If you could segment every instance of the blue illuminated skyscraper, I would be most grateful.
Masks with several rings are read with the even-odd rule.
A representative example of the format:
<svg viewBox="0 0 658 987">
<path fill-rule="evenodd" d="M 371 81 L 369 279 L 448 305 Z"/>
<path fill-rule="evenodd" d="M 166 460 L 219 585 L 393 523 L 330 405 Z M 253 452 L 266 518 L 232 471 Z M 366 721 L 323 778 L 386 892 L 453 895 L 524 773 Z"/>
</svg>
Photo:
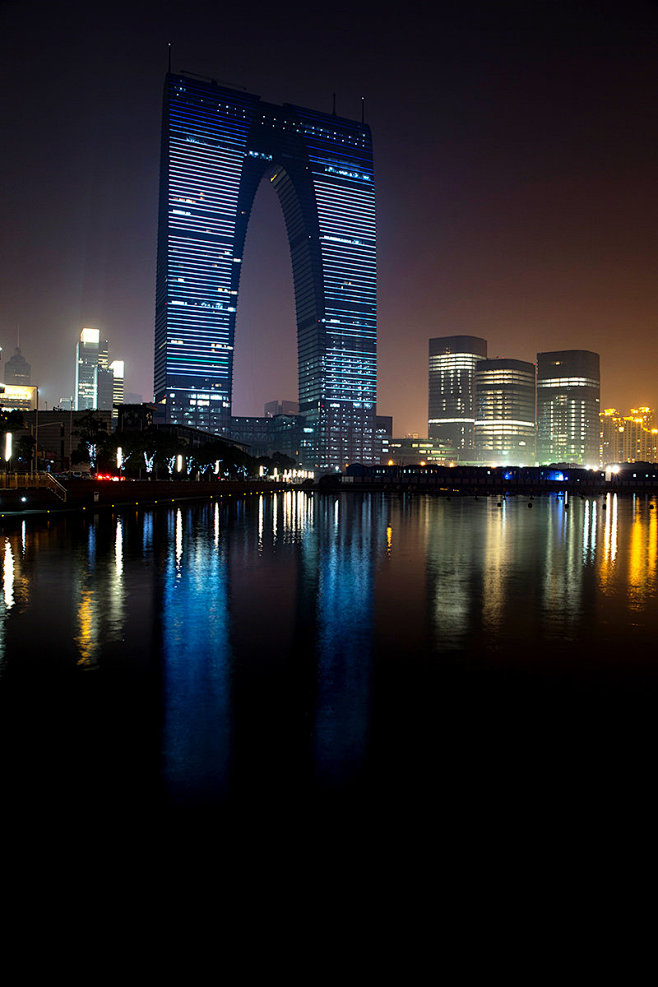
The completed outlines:
<svg viewBox="0 0 658 987">
<path fill-rule="evenodd" d="M 248 221 L 257 187 L 267 175 L 281 202 L 291 251 L 298 336 L 299 411 L 307 420 L 302 458 L 306 465 L 329 469 L 352 461 L 373 462 L 379 458 L 375 429 L 376 399 L 376 242 L 373 162 L 370 130 L 365 124 L 293 106 L 265 104 L 256 95 L 228 89 L 213 82 L 169 73 L 166 77 L 163 120 L 155 334 L 155 401 L 165 406 L 167 421 L 189 424 L 221 434 L 230 433 L 234 335 L 241 265 Z"/>
</svg>

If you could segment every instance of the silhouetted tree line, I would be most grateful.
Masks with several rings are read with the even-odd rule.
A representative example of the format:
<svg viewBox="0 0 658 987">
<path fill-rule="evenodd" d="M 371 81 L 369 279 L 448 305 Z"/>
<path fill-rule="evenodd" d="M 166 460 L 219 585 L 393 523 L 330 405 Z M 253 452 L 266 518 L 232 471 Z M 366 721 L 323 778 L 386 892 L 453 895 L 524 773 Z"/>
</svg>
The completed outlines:
<svg viewBox="0 0 658 987">
<path fill-rule="evenodd" d="M 258 475 L 261 464 L 270 474 L 275 467 L 280 471 L 293 468 L 298 464 L 289 457 L 276 452 L 272 457 L 253 457 L 220 438 L 213 439 L 198 448 L 192 448 L 176 436 L 155 426 L 143 430 L 108 433 L 104 422 L 91 413 L 80 420 L 75 434 L 79 440 L 72 457 L 74 464 L 88 463 L 94 471 L 117 473 L 117 451 L 121 449 L 121 470 L 125 475 L 136 478 L 151 477 L 161 479 L 172 476 L 210 479 L 217 469 L 219 476 L 229 479 Z M 177 469 L 179 455 L 182 461 L 182 470 Z"/>
</svg>

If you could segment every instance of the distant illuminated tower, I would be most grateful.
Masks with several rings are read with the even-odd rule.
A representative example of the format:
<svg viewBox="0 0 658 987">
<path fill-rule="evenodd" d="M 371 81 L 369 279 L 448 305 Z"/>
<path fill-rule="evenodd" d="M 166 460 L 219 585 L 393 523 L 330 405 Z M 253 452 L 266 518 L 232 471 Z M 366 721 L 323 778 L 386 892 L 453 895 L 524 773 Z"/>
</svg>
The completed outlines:
<svg viewBox="0 0 658 987">
<path fill-rule="evenodd" d="M 99 328 L 83 328 L 76 349 L 75 392 L 76 410 L 112 410 L 113 375 L 109 367 L 109 345 L 107 340 L 101 340 Z"/>
<path fill-rule="evenodd" d="M 473 431 L 475 419 L 475 395 L 474 378 L 476 366 L 487 356 L 487 341 L 481 338 L 472 336 L 450 336 L 429 339 L 429 391 L 428 434 L 430 438 L 438 440 L 454 449 L 457 457 L 464 459 L 473 458 Z"/>
<path fill-rule="evenodd" d="M 245 238 L 254 197 L 261 180 L 267 179 L 277 194 L 283 211 L 291 254 L 297 319 L 299 411 L 306 419 L 301 459 L 306 465 L 332 469 L 353 461 L 379 461 L 375 430 L 376 400 L 376 237 L 373 161 L 370 129 L 367 124 L 295 106 L 263 103 L 257 95 L 229 89 L 213 81 L 170 74 L 166 76 L 162 133 L 156 302 L 154 383 L 155 398 L 170 422 L 187 424 L 221 434 L 230 432 L 235 321 Z"/>
<path fill-rule="evenodd" d="M 31 382 L 31 367 L 22 354 L 20 347 L 17 346 L 13 356 L 9 359 L 5 365 L 4 383 L 21 386 L 29 386 Z"/>
<path fill-rule="evenodd" d="M 535 365 L 514 359 L 487 359 L 477 362 L 474 375 L 475 393 L 475 411 L 474 438 L 476 457 L 480 462 L 504 465 L 527 465 L 535 463 Z"/>
<path fill-rule="evenodd" d="M 113 406 L 124 403 L 125 365 L 123 360 L 115 360 L 110 363 L 109 368 L 113 376 L 113 396 L 112 394 Z M 113 422 L 118 421 L 118 410 L 113 407 Z"/>
<path fill-rule="evenodd" d="M 537 457 L 540 464 L 556 462 L 573 462 L 588 466 L 598 466 L 600 457 L 600 361 L 598 353 L 582 350 L 565 350 L 537 354 Z"/>
</svg>

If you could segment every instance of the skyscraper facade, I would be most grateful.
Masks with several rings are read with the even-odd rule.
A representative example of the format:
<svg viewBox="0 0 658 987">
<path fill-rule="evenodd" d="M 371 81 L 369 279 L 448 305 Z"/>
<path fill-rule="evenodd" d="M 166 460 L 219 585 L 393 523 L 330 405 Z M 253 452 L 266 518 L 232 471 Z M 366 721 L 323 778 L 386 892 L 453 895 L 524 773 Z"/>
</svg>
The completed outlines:
<svg viewBox="0 0 658 987">
<path fill-rule="evenodd" d="M 82 328 L 79 341 L 76 346 L 75 381 L 75 392 L 76 410 L 91 410 L 98 408 L 98 374 L 99 360 L 102 350 L 107 353 L 108 346 L 107 341 L 101 341 L 99 328 Z"/>
<path fill-rule="evenodd" d="M 112 418 L 113 423 L 116 424 L 118 420 L 118 411 L 116 406 L 124 403 L 125 385 L 125 361 L 121 360 L 115 360 L 110 363 L 109 368 L 112 374 L 112 409 L 113 413 Z"/>
<path fill-rule="evenodd" d="M 112 410 L 114 397 L 114 375 L 109 363 L 109 344 L 107 339 L 101 339 L 100 329 L 95 328 L 84 328 L 76 345 L 75 382 L 75 410 Z"/>
<path fill-rule="evenodd" d="M 156 402 L 163 407 L 168 421 L 189 424 L 221 434 L 230 433 L 235 322 L 246 229 L 256 191 L 262 179 L 267 176 L 282 205 L 292 260 L 298 343 L 299 411 L 307 420 L 302 458 L 306 465 L 329 469 L 354 460 L 373 462 L 377 457 L 375 434 L 376 394 L 376 246 L 373 160 L 370 129 L 363 123 L 286 104 L 279 106 L 262 102 L 256 95 L 224 88 L 216 83 L 169 73 L 166 78 L 163 115 L 156 304 L 154 387 Z"/>
<path fill-rule="evenodd" d="M 484 463 L 494 463 L 498 465 L 527 465 L 535 463 L 535 368 L 533 364 L 513 359 L 487 359 L 478 361 L 474 373 L 475 407 L 474 440 L 477 460 Z"/>
<path fill-rule="evenodd" d="M 29 386 L 31 382 L 31 366 L 25 359 L 19 346 L 17 346 L 13 355 L 5 365 L 5 371 L 4 378 L 6 384 Z"/>
<path fill-rule="evenodd" d="M 539 463 L 572 462 L 587 466 L 598 466 L 600 457 L 600 361 L 598 353 L 582 350 L 565 350 L 537 354 L 537 455 Z"/>
<path fill-rule="evenodd" d="M 429 339 L 429 387 L 428 436 L 452 447 L 457 458 L 470 459 L 474 457 L 475 389 L 475 371 L 477 366 L 487 355 L 487 341 L 474 336 L 449 336 Z"/>
</svg>

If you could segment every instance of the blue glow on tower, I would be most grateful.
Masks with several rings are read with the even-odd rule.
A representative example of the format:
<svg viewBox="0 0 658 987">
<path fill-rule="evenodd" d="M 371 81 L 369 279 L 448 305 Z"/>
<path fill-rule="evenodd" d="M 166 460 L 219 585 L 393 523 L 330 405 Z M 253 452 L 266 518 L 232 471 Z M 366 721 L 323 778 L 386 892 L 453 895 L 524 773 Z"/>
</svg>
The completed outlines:
<svg viewBox="0 0 658 987">
<path fill-rule="evenodd" d="M 303 464 L 327 469 L 353 461 L 378 462 L 375 432 L 376 396 L 376 239 L 373 160 L 370 130 L 365 124 L 293 106 L 265 104 L 255 95 L 225 89 L 215 83 L 169 74 L 165 84 L 156 301 L 155 398 L 166 407 L 166 418 L 223 434 L 230 432 L 234 335 L 242 256 L 249 217 L 258 185 L 267 175 L 281 202 L 291 251 L 298 332 L 299 405 L 309 427 Z"/>
</svg>

